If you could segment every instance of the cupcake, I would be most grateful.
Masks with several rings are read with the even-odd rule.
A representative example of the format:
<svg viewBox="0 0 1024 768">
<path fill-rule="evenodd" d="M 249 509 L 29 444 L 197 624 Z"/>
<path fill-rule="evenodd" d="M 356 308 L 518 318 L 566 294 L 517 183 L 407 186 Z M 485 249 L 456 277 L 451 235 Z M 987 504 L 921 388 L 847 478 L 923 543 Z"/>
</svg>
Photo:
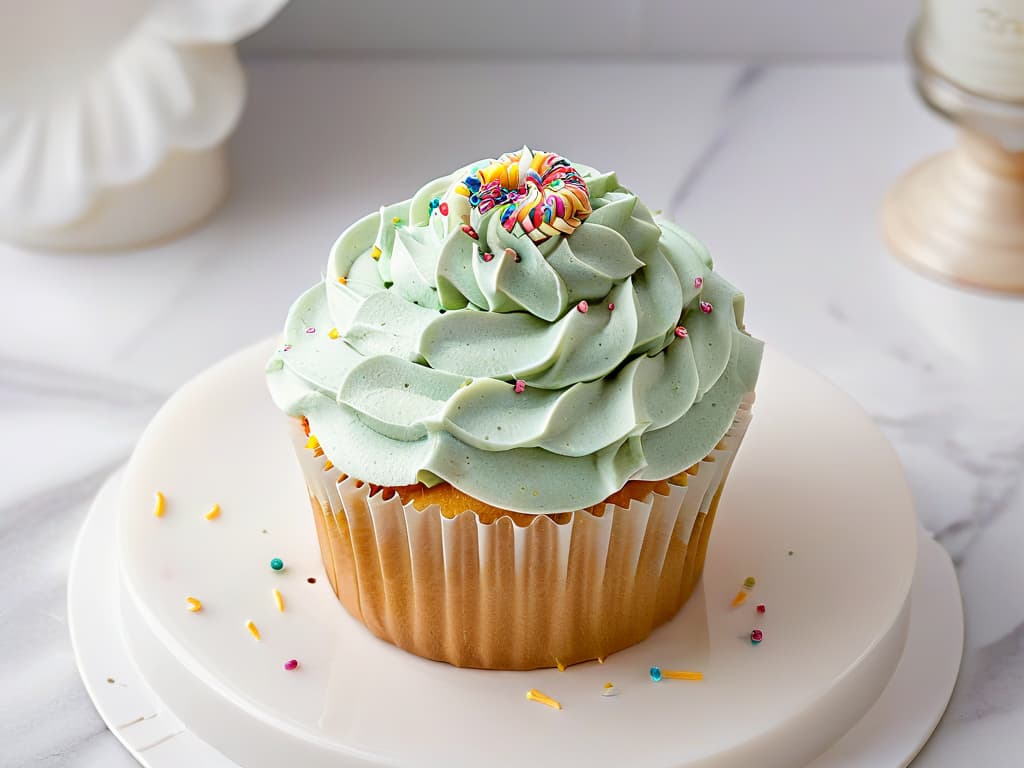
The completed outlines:
<svg viewBox="0 0 1024 768">
<path fill-rule="evenodd" d="M 715 272 L 706 248 L 678 226 L 652 214 L 617 178 L 554 155 L 525 149 L 463 168 L 426 184 L 411 199 L 384 207 L 349 226 L 331 249 L 325 278 L 300 297 L 288 311 L 283 344 L 268 364 L 267 379 L 275 403 L 287 414 L 309 495 L 328 579 L 343 606 L 375 635 L 420 656 L 470 668 L 521 669 L 566 665 L 609 655 L 641 640 L 680 610 L 701 576 L 710 531 L 729 470 L 748 424 L 763 345 L 743 330 L 743 296 Z"/>
</svg>

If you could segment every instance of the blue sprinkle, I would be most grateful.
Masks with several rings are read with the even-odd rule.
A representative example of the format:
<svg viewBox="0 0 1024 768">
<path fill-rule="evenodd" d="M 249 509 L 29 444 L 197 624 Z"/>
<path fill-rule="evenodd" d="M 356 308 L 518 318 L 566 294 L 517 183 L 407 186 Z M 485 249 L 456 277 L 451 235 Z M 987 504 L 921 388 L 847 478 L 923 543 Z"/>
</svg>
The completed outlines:
<svg viewBox="0 0 1024 768">
<path fill-rule="evenodd" d="M 656 682 L 660 682 L 662 679 L 662 672 L 659 666 L 652 666 L 649 671 L 650 677 L 652 681 Z"/>
<path fill-rule="evenodd" d="M 475 206 L 479 204 L 480 200 L 479 195 L 474 194 L 469 197 L 469 201 L 472 206 Z"/>
</svg>

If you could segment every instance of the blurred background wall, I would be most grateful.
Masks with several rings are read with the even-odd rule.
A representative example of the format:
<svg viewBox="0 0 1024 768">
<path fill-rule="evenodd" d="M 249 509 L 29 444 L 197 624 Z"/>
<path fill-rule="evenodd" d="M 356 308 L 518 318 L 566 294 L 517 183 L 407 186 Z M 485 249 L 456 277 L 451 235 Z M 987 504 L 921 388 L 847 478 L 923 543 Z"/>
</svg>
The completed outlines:
<svg viewBox="0 0 1024 768">
<path fill-rule="evenodd" d="M 902 56 L 907 30 L 918 9 L 918 0 L 716 0 L 623 0 L 600 3 L 602 13 L 594 15 L 595 0 L 517 0 L 496 11 L 496 4 L 461 0 L 293 0 L 278 17 L 242 45 L 247 52 L 305 52 L 411 54 L 460 51 L 475 55 L 492 53 L 498 56 L 623 55 L 641 58 L 675 56 L 711 58 L 736 56 L 766 60 L 799 60 L 809 58 L 890 59 Z M 437 24 L 438 16 L 445 16 L 447 24 Z"/>
</svg>

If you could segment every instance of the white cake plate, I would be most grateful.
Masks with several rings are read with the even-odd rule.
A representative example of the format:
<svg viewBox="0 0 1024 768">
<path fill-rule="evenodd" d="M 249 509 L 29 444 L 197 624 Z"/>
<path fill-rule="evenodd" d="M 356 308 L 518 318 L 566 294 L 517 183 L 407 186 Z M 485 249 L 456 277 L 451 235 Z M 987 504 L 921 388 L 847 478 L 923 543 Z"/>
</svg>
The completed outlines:
<svg viewBox="0 0 1024 768">
<path fill-rule="evenodd" d="M 414 657 L 375 639 L 337 604 L 321 568 L 310 514 L 302 505 L 302 483 L 274 409 L 265 399 L 261 370 L 269 347 L 262 344 L 229 359 L 184 388 L 157 416 L 125 472 L 116 474 L 101 490 L 79 537 L 69 578 L 69 625 L 82 678 L 105 723 L 146 768 L 302 765 L 522 765 L 741 766 L 844 768 L 906 765 L 924 744 L 945 708 L 959 668 L 964 633 L 956 575 L 943 550 L 919 531 L 897 460 L 869 419 L 830 384 L 773 353 L 767 354 L 752 426 L 722 501 L 701 590 L 675 619 L 633 649 L 564 671 L 494 672 L 458 669 Z M 704 682 L 649 681 L 646 670 L 652 664 L 705 671 Z M 747 574 L 759 579 L 745 606 L 730 609 L 729 600 Z M 563 701 L 561 712 L 524 700 L 528 688 L 537 688 Z M 158 486 L 169 496 L 166 516 L 153 517 L 151 494 Z M 269 594 L 277 586 L 285 597 L 286 611 L 278 614 Z M 208 522 L 202 515 L 214 500 L 222 504 L 222 517 Z M 765 641 L 755 648 L 746 637 L 752 627 L 764 628 Z M 185 611 L 187 594 L 203 599 L 203 612 Z M 282 574 L 267 567 L 273 555 L 287 560 Z M 250 618 L 262 629 L 259 643 L 244 628 Z M 600 696 L 605 680 L 615 682 L 618 697 Z M 281 669 L 289 657 L 301 660 L 294 673 Z"/>
</svg>

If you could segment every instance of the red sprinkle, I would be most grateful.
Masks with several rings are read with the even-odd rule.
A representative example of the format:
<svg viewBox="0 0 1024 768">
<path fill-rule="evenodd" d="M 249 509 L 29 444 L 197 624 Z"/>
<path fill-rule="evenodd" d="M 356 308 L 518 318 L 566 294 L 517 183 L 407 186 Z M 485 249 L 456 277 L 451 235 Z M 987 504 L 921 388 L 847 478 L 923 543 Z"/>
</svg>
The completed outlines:
<svg viewBox="0 0 1024 768">
<path fill-rule="evenodd" d="M 462 231 L 469 236 L 474 239 L 479 239 L 477 233 L 474 228 L 468 225 L 462 225 L 461 228 Z"/>
<path fill-rule="evenodd" d="M 681 326 L 677 326 L 674 331 L 675 335 L 679 338 L 688 338 L 688 333 L 685 327 Z"/>
<path fill-rule="evenodd" d="M 706 301 L 701 301 L 699 306 L 701 311 L 706 314 L 712 313 L 713 309 L 713 305 Z"/>
<path fill-rule="evenodd" d="M 494 259 L 494 255 L 489 252 L 484 252 L 481 257 L 484 262 L 489 262 Z"/>
<path fill-rule="evenodd" d="M 525 391 L 526 386 L 526 382 L 521 379 L 516 379 L 514 386 L 514 392 L 519 394 Z"/>
<path fill-rule="evenodd" d="M 765 614 L 766 612 L 766 605 L 762 603 L 757 605 L 756 608 L 757 613 L 761 614 Z"/>
<path fill-rule="evenodd" d="M 449 212 L 449 208 L 447 202 L 441 202 L 439 206 L 439 211 L 442 216 L 447 216 Z"/>
<path fill-rule="evenodd" d="M 703 283 L 703 278 L 698 276 L 694 278 L 693 284 L 695 288 L 701 288 Z"/>
<path fill-rule="evenodd" d="M 292 671 L 298 668 L 299 663 L 296 659 L 292 659 L 285 662 L 284 667 L 285 671 Z"/>
<path fill-rule="evenodd" d="M 753 629 L 750 634 L 750 639 L 753 644 L 757 644 L 762 642 L 764 636 L 762 630 L 758 629 Z"/>
<path fill-rule="evenodd" d="M 577 305 L 577 310 L 581 313 L 586 314 L 589 309 L 589 303 L 585 300 L 581 300 Z"/>
<path fill-rule="evenodd" d="M 615 304 L 613 303 L 609 303 L 608 306 L 609 311 L 614 311 L 615 307 Z"/>
</svg>

